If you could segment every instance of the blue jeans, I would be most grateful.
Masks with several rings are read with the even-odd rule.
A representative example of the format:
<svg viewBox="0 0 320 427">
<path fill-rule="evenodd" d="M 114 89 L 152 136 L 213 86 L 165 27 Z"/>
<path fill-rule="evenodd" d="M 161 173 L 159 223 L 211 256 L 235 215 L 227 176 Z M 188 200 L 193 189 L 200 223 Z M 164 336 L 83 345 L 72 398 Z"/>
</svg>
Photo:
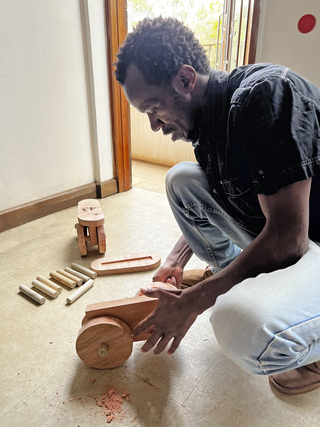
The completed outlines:
<svg viewBox="0 0 320 427">
<path fill-rule="evenodd" d="M 212 312 L 211 321 L 215 335 L 220 346 L 226 355 L 245 370 L 258 375 L 269 375 L 286 371 L 320 360 L 320 249 L 314 242 L 310 241 L 308 252 L 293 266 L 269 273 L 264 273 L 235 285 L 230 291 L 218 297 Z M 255 237 L 232 218 L 218 205 L 209 189 L 205 175 L 198 164 L 191 162 L 183 162 L 173 167 L 168 173 L 166 179 L 167 197 L 176 220 L 194 254 L 213 267 L 216 273 L 230 264 L 237 255 L 250 244 Z"/>
</svg>

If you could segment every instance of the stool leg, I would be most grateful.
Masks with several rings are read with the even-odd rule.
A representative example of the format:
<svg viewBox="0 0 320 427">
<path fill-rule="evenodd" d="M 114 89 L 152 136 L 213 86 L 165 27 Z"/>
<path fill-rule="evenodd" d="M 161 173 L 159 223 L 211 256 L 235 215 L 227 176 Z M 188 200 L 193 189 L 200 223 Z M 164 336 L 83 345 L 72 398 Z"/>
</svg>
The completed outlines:
<svg viewBox="0 0 320 427">
<path fill-rule="evenodd" d="M 89 233 L 91 245 L 94 246 L 98 244 L 97 227 L 95 226 L 89 226 Z"/>
<path fill-rule="evenodd" d="M 82 256 L 86 256 L 87 254 L 86 242 L 85 241 L 84 228 L 83 226 L 79 224 L 75 224 L 75 227 L 77 230 L 78 243 L 81 257 Z"/>
<path fill-rule="evenodd" d="M 106 233 L 105 235 L 104 225 L 99 225 L 101 226 L 97 226 L 98 244 L 98 249 L 100 254 L 102 254 L 106 252 Z"/>
</svg>

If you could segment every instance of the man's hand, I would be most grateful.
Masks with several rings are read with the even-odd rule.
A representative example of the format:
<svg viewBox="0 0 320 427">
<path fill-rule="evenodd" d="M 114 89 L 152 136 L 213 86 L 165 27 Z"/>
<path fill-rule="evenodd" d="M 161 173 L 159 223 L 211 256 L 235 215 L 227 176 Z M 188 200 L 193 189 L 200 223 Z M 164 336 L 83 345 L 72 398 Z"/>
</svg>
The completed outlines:
<svg viewBox="0 0 320 427">
<path fill-rule="evenodd" d="M 160 288 L 155 289 L 149 288 L 141 288 L 141 292 L 145 295 L 152 298 L 158 298 L 158 305 L 154 312 L 136 326 L 132 334 L 138 335 L 154 325 L 154 330 L 150 338 L 146 341 L 141 350 L 146 352 L 154 348 L 154 353 L 159 354 L 164 351 L 171 339 L 174 339 L 167 353 L 170 355 L 174 353 L 178 347 L 182 339 L 196 319 L 197 314 L 192 306 L 188 302 L 187 294 L 183 291 L 177 290 L 171 290 Z"/>
<path fill-rule="evenodd" d="M 176 265 L 172 265 L 168 263 L 168 261 L 167 260 L 156 273 L 153 278 L 153 282 L 171 283 L 175 285 L 179 290 L 181 286 L 181 281 L 183 273 L 183 269 L 180 266 Z M 174 281 L 171 280 L 174 278 Z"/>
</svg>

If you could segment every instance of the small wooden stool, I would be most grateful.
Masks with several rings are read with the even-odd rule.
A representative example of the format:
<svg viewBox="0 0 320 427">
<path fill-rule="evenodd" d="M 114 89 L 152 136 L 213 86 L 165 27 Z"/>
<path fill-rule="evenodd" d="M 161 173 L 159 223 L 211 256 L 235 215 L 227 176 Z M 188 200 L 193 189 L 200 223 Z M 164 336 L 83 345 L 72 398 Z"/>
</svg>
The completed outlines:
<svg viewBox="0 0 320 427">
<path fill-rule="evenodd" d="M 86 199 L 78 202 L 78 223 L 74 225 L 77 230 L 77 238 L 81 256 L 87 256 L 87 251 L 86 242 L 90 242 L 92 246 L 98 245 L 99 254 L 102 254 L 106 252 L 106 236 L 104 228 L 105 217 L 98 200 L 94 199 Z"/>
<path fill-rule="evenodd" d="M 158 299 L 146 297 L 139 292 L 137 296 L 114 301 L 91 304 L 86 307 L 86 312 L 76 342 L 76 350 L 79 357 L 87 366 L 99 369 L 110 369 L 121 365 L 129 358 L 132 352 L 134 341 L 147 340 L 153 331 L 153 327 L 133 338 L 131 336 L 131 331 L 157 307 Z M 170 289 L 176 290 L 176 287 L 170 284 L 161 284 L 161 286 Z M 156 282 L 149 285 L 155 288 L 159 286 Z"/>
</svg>

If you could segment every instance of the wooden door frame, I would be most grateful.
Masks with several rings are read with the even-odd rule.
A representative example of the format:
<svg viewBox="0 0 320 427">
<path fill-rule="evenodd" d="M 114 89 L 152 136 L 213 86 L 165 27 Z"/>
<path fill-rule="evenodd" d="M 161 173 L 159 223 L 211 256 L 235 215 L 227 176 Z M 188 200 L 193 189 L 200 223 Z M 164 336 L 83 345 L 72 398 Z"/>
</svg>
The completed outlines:
<svg viewBox="0 0 320 427">
<path fill-rule="evenodd" d="M 131 160 L 130 110 L 130 108 L 122 89 L 115 79 L 113 64 L 116 60 L 116 55 L 119 47 L 127 35 L 127 0 L 105 0 L 106 21 L 106 25 L 108 48 L 108 61 L 111 115 L 112 125 L 112 131 L 114 154 L 114 175 L 118 184 L 118 191 L 123 192 L 129 190 L 132 185 Z M 257 44 L 260 15 L 260 4 L 261 0 L 255 0 L 250 12 L 252 15 L 249 40 L 250 38 L 249 48 L 247 51 L 247 63 L 255 63 Z"/>
<path fill-rule="evenodd" d="M 108 52 L 108 63 L 111 113 L 112 132 L 114 155 L 114 175 L 117 181 L 118 187 L 118 192 L 123 192 L 129 190 L 132 185 L 131 162 L 130 114 L 129 104 L 127 101 L 121 87 L 115 79 L 113 63 L 116 61 L 116 55 L 119 47 L 127 35 L 127 0 L 105 0 L 106 25 Z"/>
</svg>

